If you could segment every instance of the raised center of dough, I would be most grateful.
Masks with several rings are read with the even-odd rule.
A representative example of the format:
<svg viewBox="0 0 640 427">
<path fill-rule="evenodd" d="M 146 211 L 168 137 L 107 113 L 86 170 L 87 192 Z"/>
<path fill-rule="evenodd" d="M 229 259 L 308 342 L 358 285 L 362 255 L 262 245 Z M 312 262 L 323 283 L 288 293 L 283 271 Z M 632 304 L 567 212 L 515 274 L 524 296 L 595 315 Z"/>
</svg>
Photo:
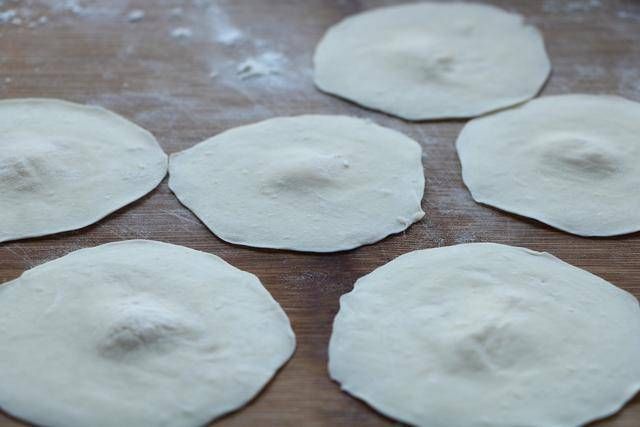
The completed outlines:
<svg viewBox="0 0 640 427">
<path fill-rule="evenodd" d="M 143 302 L 131 301 L 114 310 L 115 320 L 108 328 L 99 345 L 99 351 L 105 357 L 117 359 L 133 354 L 145 351 L 152 352 L 162 352 L 169 351 L 174 342 L 181 337 L 190 334 L 192 330 L 181 316 L 158 304 L 150 301 Z"/>
<path fill-rule="evenodd" d="M 293 153 L 285 153 L 283 158 L 276 163 L 271 165 L 266 169 L 263 192 L 268 193 L 283 191 L 305 192 L 309 190 L 325 188 L 336 185 L 337 181 L 341 174 L 351 167 L 349 162 L 343 155 L 328 155 L 320 154 L 308 151 Z"/>
<path fill-rule="evenodd" d="M 451 371 L 456 372 L 472 371 L 479 372 L 483 371 L 504 370 L 522 364 L 522 358 L 526 358 L 527 354 L 531 349 L 527 343 L 526 337 L 515 327 L 507 323 L 503 325 L 486 324 L 482 325 L 477 325 L 460 338 L 454 347 L 456 351 L 450 356 Z"/>
<path fill-rule="evenodd" d="M 458 55 L 452 50 L 448 48 L 446 43 L 441 43 L 421 33 L 413 31 L 409 31 L 399 35 L 375 48 L 385 60 L 380 62 L 393 73 L 399 73 L 413 80 L 435 80 L 444 78 L 454 72 L 458 61 Z"/>
<path fill-rule="evenodd" d="M 53 162 L 49 161 L 57 148 L 54 144 L 46 142 L 17 139 L 15 141 L 3 142 L 3 148 L 4 152 L 0 160 L 0 180 L 5 183 L 9 183 L 9 188 L 18 191 L 35 191 L 47 184 L 48 179 L 60 171 L 53 169 Z"/>
<path fill-rule="evenodd" d="M 465 304 L 454 307 L 448 312 L 446 324 L 449 331 L 444 339 L 450 344 L 443 347 L 452 349 L 450 353 L 445 355 L 449 371 L 453 373 L 481 373 L 517 369 L 528 364 L 535 363 L 531 358 L 535 358 L 535 342 L 529 334 L 528 315 L 525 310 L 527 298 L 515 295 L 495 296 L 481 290 L 477 293 L 467 292 Z"/>
<path fill-rule="evenodd" d="M 549 167 L 557 172 L 563 173 L 577 177 L 596 178 L 604 178 L 619 172 L 622 166 L 619 156 L 614 150 L 603 143 L 592 139 L 569 136 L 565 136 L 560 138 L 554 138 L 546 143 L 546 150 L 542 158 L 543 162 L 547 163 Z"/>
</svg>

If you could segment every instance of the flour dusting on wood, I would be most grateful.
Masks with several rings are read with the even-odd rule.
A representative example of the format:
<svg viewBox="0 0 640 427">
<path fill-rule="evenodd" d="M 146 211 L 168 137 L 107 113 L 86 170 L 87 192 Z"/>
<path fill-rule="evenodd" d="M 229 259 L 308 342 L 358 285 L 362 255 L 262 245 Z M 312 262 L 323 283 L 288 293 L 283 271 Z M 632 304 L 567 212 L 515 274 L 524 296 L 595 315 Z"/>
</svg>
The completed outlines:
<svg viewBox="0 0 640 427">
<path fill-rule="evenodd" d="M 230 18 L 220 6 L 214 4 L 209 7 L 206 14 L 212 28 L 215 41 L 225 45 L 232 45 L 244 39 L 245 35 L 240 29 L 233 24 Z"/>
</svg>

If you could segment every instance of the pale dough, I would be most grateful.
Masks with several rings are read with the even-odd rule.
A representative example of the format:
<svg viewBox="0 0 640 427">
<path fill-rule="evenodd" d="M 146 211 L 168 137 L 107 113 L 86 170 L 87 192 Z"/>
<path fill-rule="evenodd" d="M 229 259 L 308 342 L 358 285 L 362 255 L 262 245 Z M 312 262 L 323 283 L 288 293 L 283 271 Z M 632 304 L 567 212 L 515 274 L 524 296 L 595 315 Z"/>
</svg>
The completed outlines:
<svg viewBox="0 0 640 427">
<path fill-rule="evenodd" d="M 167 157 L 150 133 L 118 115 L 98 107 L 81 105 L 53 99 L 11 99 L 0 101 L 0 213 L 0 242 L 78 229 L 96 222 L 153 190 L 167 173 Z"/>
<path fill-rule="evenodd" d="M 295 339 L 286 315 L 255 276 L 232 267 L 216 256 L 182 247 L 153 241 L 135 240 L 108 244 L 75 252 L 27 271 L 18 279 L 0 287 L 0 408 L 15 416 L 37 424 L 55 427 L 200 426 L 249 402 L 294 352 Z"/>
<path fill-rule="evenodd" d="M 614 413 L 640 389 L 640 307 L 632 295 L 589 273 L 565 263 L 548 254 L 504 245 L 482 243 L 461 245 L 412 252 L 401 256 L 358 280 L 353 291 L 343 296 L 334 323 L 329 350 L 329 368 L 332 378 L 341 383 L 342 388 L 388 416 L 415 425 L 430 427 L 575 427 Z"/>
<path fill-rule="evenodd" d="M 487 5 L 468 3 L 417 3 L 376 9 L 349 17 L 328 30 L 316 49 L 314 60 L 314 76 L 316 85 L 323 91 L 348 99 L 362 105 L 410 120 L 416 120 L 471 117 L 516 104 L 534 97 L 546 81 L 551 69 L 542 37 L 535 27 L 524 24 L 522 16 Z"/>
<path fill-rule="evenodd" d="M 226 241 L 250 246 L 318 252 L 340 251 L 379 241 L 390 234 L 400 232 L 425 215 L 420 206 L 424 188 L 424 177 L 419 144 L 400 133 L 364 120 L 342 116 L 303 116 L 276 118 L 226 131 L 187 150 L 171 156 L 169 185 L 181 202 L 194 212 L 212 232 Z"/>
<path fill-rule="evenodd" d="M 462 166 L 462 176 L 475 200 L 514 213 L 533 218 L 565 231 L 584 236 L 610 236 L 640 231 L 640 104 L 619 97 L 587 95 L 561 95 L 537 99 L 517 108 L 474 120 L 467 124 L 458 138 L 457 148 Z"/>
</svg>

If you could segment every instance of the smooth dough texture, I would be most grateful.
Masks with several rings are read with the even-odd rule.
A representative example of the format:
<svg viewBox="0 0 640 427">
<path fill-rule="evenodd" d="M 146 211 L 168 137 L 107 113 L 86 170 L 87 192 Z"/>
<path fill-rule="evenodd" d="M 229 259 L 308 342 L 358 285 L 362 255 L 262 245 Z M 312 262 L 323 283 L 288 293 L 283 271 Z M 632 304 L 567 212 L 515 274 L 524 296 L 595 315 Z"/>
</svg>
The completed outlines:
<svg viewBox="0 0 640 427">
<path fill-rule="evenodd" d="M 416 425 L 428 427 L 574 427 L 614 413 L 640 389 L 640 307 L 632 295 L 589 273 L 565 263 L 548 254 L 504 245 L 480 243 L 417 251 L 403 255 L 358 280 L 353 291 L 342 296 L 329 347 L 329 368 L 332 378 L 341 383 L 342 388 L 388 416 Z"/>
<path fill-rule="evenodd" d="M 418 3 L 376 9 L 352 16 L 329 29 L 317 47 L 314 58 L 314 79 L 319 89 L 365 106 L 410 120 L 419 120 L 472 117 L 522 102 L 535 96 L 546 81 L 551 68 L 542 37 L 536 28 L 524 24 L 522 16 L 510 13 L 493 6 L 469 3 Z"/>
<path fill-rule="evenodd" d="M 465 126 L 458 139 L 457 146 L 464 181 L 476 201 L 537 220 L 570 233 L 586 236 L 610 236 L 640 231 L 640 104 L 614 96 L 564 95 L 540 98 L 517 108 L 474 120 Z"/>
<path fill-rule="evenodd" d="M 13 99 L 0 101 L 0 242 L 57 233 L 81 228 L 91 224 L 148 193 L 157 186 L 167 172 L 167 157 L 150 133 L 118 115 L 98 107 L 81 105 L 53 99 Z"/>
<path fill-rule="evenodd" d="M 286 315 L 254 275 L 234 268 L 215 256 L 183 247 L 153 241 L 136 240 L 108 244 L 75 252 L 27 271 L 18 279 L 0 287 L 0 408 L 15 416 L 37 424 L 55 427 L 200 426 L 247 403 L 258 393 L 294 351 L 295 339 Z"/>
<path fill-rule="evenodd" d="M 226 131 L 187 150 L 171 156 L 169 185 L 181 202 L 194 212 L 212 232 L 226 241 L 250 246 L 320 252 L 345 250 L 378 241 L 391 234 L 399 232 L 425 216 L 420 206 L 424 188 L 424 177 L 419 144 L 400 133 L 364 120 L 341 116 L 303 116 L 276 118 Z"/>
</svg>

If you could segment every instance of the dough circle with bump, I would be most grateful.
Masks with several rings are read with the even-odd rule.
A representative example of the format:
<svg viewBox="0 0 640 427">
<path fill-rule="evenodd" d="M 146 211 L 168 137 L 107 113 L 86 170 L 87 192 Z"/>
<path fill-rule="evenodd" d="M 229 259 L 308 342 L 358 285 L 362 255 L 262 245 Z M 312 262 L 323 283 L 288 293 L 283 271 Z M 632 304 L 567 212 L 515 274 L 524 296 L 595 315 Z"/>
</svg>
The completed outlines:
<svg viewBox="0 0 640 427">
<path fill-rule="evenodd" d="M 343 296 L 334 322 L 329 351 L 329 374 L 347 391 L 386 415 L 413 425 L 433 427 L 507 427 L 520 426 L 543 427 L 575 427 L 615 413 L 640 390 L 640 306 L 633 296 L 598 277 L 547 254 L 504 245 L 479 243 L 416 251 L 403 255 L 358 280 L 353 291 Z"/>
<path fill-rule="evenodd" d="M 465 126 L 458 138 L 457 149 L 462 166 L 462 176 L 475 201 L 538 220 L 568 233 L 586 236 L 609 236 L 630 233 L 640 230 L 640 130 L 640 103 L 613 96 L 572 94 L 539 98 L 517 108 L 474 120 Z"/>
<path fill-rule="evenodd" d="M 150 133 L 120 116 L 99 107 L 82 105 L 54 99 L 11 99 L 0 101 L 0 213 L 0 242 L 45 235 L 82 228 L 99 220 L 148 193 L 158 185 L 167 172 L 167 156 Z"/>
<path fill-rule="evenodd" d="M 147 240 L 134 240 L 114 243 L 77 251 L 29 270 L 17 279 L 0 287 L 0 408 L 17 417 L 36 424 L 55 427 L 200 426 L 249 402 L 294 352 L 295 339 L 286 315 L 254 275 L 237 269 L 215 256 L 179 246 Z"/>
<path fill-rule="evenodd" d="M 424 179 L 420 145 L 403 134 L 364 120 L 342 116 L 307 115 L 276 118 L 226 131 L 187 150 L 171 156 L 169 185 L 180 201 L 195 213 L 214 234 L 228 242 L 258 247 L 318 252 L 346 250 L 378 241 L 391 234 L 402 231 L 425 215 L 420 205 L 424 189 Z"/>
<path fill-rule="evenodd" d="M 365 106 L 410 120 L 420 120 L 473 117 L 528 100 L 536 95 L 548 77 L 551 67 L 545 50 L 543 38 L 535 27 L 524 24 L 522 16 L 510 13 L 493 6 L 469 3 L 417 3 L 376 9 L 349 17 L 331 28 L 317 46 L 314 57 L 314 80 L 319 89 Z"/>
</svg>

